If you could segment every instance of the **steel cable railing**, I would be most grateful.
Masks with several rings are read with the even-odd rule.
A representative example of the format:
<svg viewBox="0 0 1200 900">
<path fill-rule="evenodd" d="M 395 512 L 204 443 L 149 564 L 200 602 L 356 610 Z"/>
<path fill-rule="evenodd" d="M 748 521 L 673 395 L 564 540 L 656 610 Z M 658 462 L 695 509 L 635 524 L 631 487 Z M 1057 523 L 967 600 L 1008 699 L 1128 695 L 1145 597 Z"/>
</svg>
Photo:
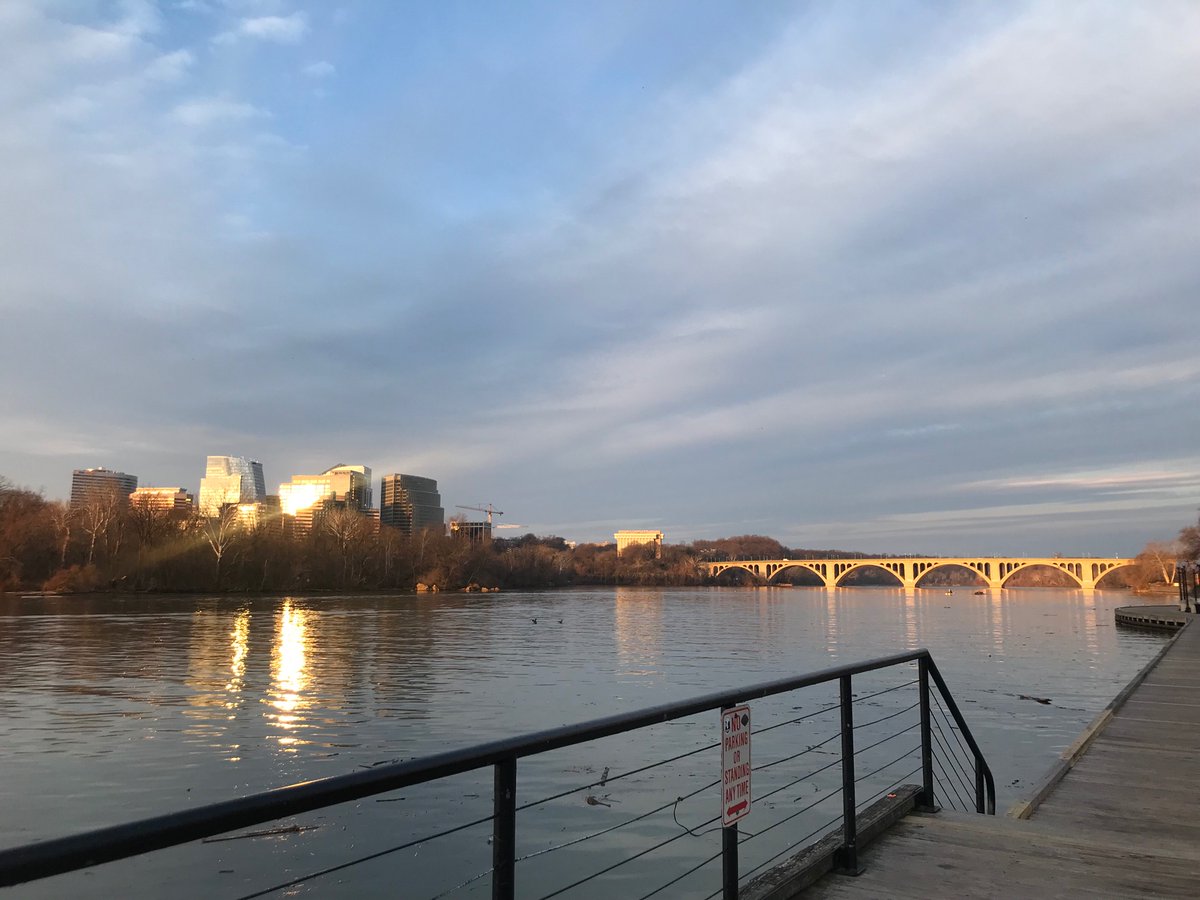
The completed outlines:
<svg viewBox="0 0 1200 900">
<path fill-rule="evenodd" d="M 974 763 L 976 811 L 994 812 L 994 788 L 989 770 L 927 650 L 918 650 L 520 737 L 308 783 L 68 838 L 0 851 L 0 887 L 129 856 L 487 767 L 493 767 L 493 813 L 404 841 L 244 895 L 241 900 L 251 900 L 487 824 L 492 825 L 492 866 L 432 895 L 443 899 L 490 876 L 494 899 L 514 896 L 516 867 L 611 835 L 670 813 L 671 823 L 645 846 L 618 859 L 602 859 L 596 869 L 538 895 L 543 900 L 558 897 L 683 840 L 722 832 L 721 850 L 689 862 L 642 897 L 656 896 L 722 859 L 722 894 L 735 897 L 738 883 L 841 820 L 842 843 L 839 866 L 857 867 L 857 812 L 921 771 L 920 804 L 932 807 L 936 782 L 967 809 L 961 787 L 969 794 L 967 768 Z M 803 727 L 803 750 L 773 754 L 751 770 L 767 780 L 768 789 L 754 797 L 759 808 L 776 809 L 765 802 L 811 782 L 815 795 L 795 795 L 791 803 L 804 803 L 752 832 L 721 824 L 720 814 L 691 827 L 679 819 L 680 806 L 721 784 L 713 780 L 600 828 L 519 855 L 516 846 L 517 813 L 671 766 L 721 747 L 709 741 L 679 754 L 595 780 L 517 805 L 516 797 L 517 760 L 746 702 L 837 682 L 839 699 L 814 711 L 755 728 L 756 745 L 767 734 L 794 735 L 779 729 Z M 918 678 L 855 696 L 853 678 L 899 666 L 917 666 Z M 780 850 L 777 830 L 840 799 L 843 811 L 796 840 L 788 833 Z M 918 755 L 921 765 L 863 801 L 856 798 L 857 786 L 872 790 L 885 772 Z M 830 753 L 829 746 L 840 739 L 841 749 L 830 762 L 795 773 L 796 762 L 809 755 Z M 921 742 L 890 759 L 882 748 L 919 728 Z M 808 739 L 816 719 L 836 711 L 841 715 L 836 731 Z M 738 846 L 753 843 L 756 865 L 738 876 Z M 896 708 L 887 695 L 916 685 L 917 701 Z M 855 723 L 854 706 L 886 706 L 873 719 Z M 840 783 L 826 784 L 830 770 L 841 767 Z M 919 710 L 919 720 L 908 725 L 902 717 Z"/>
<path fill-rule="evenodd" d="M 965 812 L 972 805 L 968 799 L 973 791 L 969 780 L 963 775 L 960 767 L 956 764 L 954 756 L 935 731 L 935 743 L 942 752 L 942 756 L 935 756 L 935 762 L 942 774 L 943 780 L 953 791 L 955 796 L 959 799 L 961 806 L 955 808 Z M 958 789 L 962 787 L 962 794 Z"/>
<path fill-rule="evenodd" d="M 642 821 L 669 808 L 674 811 L 680 803 L 716 786 L 720 781 L 713 781 L 669 802 L 615 824 L 556 845 L 519 856 L 514 861 L 520 863 L 609 834 L 629 825 Z M 601 786 L 606 786 L 635 775 L 644 773 L 718 747 L 720 743 L 712 743 L 666 759 L 607 777 L 599 782 L 592 782 L 519 805 L 518 811 L 528 810 L 549 802 Z M 277 891 L 378 857 L 385 854 L 376 853 L 339 866 L 302 876 L 238 900 L 247 900 Z M 787 726 L 794 725 L 838 709 L 836 704 L 765 727 L 756 729 L 756 734 L 761 736 Z M 756 772 L 794 760 L 827 745 L 840 737 L 840 732 L 835 732 L 832 736 L 799 752 L 755 767 Z M 839 764 L 840 760 L 836 759 L 831 763 L 806 773 L 782 786 L 757 797 L 759 803 Z M 492 874 L 492 869 L 487 869 L 431 897 L 430 900 L 440 900 Z M 717 853 L 656 889 L 653 893 L 658 893 L 719 858 L 721 854 Z M 639 854 L 610 866 L 562 889 L 558 893 L 583 884 L 638 858 Z M 919 701 L 896 712 L 855 727 L 862 729 L 893 719 L 919 706 Z M 685 826 L 674 817 L 675 824 L 695 836 L 710 833 L 720 828 L 698 833 L 693 829 L 715 824 L 719 816 L 692 827 Z M 859 702 L 884 695 L 904 687 L 916 684 L 914 680 L 854 699 Z M 439 834 L 407 842 L 394 849 L 404 849 L 443 835 Z M 466 828 L 492 819 L 488 817 L 462 826 Z M 650 852 L 672 842 L 665 841 L 651 848 Z M 782 821 L 790 821 L 797 813 Z M 771 825 L 765 831 L 771 830 L 777 826 Z M 820 803 L 829 797 L 822 797 Z"/>
</svg>

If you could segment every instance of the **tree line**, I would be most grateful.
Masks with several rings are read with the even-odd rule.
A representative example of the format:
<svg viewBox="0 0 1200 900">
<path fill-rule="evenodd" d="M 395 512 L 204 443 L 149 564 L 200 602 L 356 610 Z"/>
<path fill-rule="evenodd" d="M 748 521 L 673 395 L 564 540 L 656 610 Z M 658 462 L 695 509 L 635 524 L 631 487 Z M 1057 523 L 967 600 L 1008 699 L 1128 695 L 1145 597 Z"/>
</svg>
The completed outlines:
<svg viewBox="0 0 1200 900">
<path fill-rule="evenodd" d="M 494 588 L 530 588 L 588 584 L 686 585 L 703 583 L 704 574 L 698 563 L 707 555 L 756 553 L 766 538 L 748 537 L 705 542 L 700 546 L 631 547 L 618 557 L 614 544 L 571 547 L 560 537 L 525 536 L 476 543 L 432 528 L 409 535 L 374 522 L 354 509 L 337 508 L 323 511 L 308 532 L 288 527 L 280 516 L 244 521 L 232 505 L 215 516 L 130 503 L 118 494 L 98 495 L 76 509 L 0 478 L 0 591 L 31 590 L 82 592 L 105 590 L 138 591 L 179 591 L 412 590 L 422 585 L 450 591 L 475 586 Z M 771 541 L 772 553 L 787 549 Z"/>
<path fill-rule="evenodd" d="M 788 547 L 767 536 L 746 535 L 676 544 L 631 546 L 618 555 L 614 544 L 583 544 L 572 548 L 560 537 L 527 535 L 476 543 L 432 528 L 409 535 L 373 522 L 353 509 L 330 509 L 319 516 L 310 532 L 287 528 L 278 516 L 243 522 L 234 506 L 213 517 L 128 503 L 119 496 L 100 496 L 77 508 L 16 486 L 0 476 L 0 591 L 243 591 L 272 593 L 309 590 L 412 590 L 422 585 L 453 591 L 473 586 L 516 589 L 586 585 L 694 585 L 708 582 L 702 562 L 747 559 L 857 558 L 886 555 Z M 1200 527 L 1183 528 L 1176 542 L 1148 545 L 1130 582 L 1136 587 L 1171 580 L 1175 559 L 1200 559 Z M 889 575 L 868 570 L 855 574 L 854 584 L 893 584 Z M 732 569 L 722 583 L 753 583 L 752 575 Z M 804 573 L 797 571 L 795 580 L 804 584 Z"/>
</svg>

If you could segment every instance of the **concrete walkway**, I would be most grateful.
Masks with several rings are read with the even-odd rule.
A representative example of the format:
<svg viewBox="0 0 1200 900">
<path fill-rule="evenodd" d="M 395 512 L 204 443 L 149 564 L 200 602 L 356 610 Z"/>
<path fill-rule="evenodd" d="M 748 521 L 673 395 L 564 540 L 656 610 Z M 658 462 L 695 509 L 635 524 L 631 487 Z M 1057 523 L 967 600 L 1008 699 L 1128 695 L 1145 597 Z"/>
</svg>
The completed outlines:
<svg viewBox="0 0 1200 900">
<path fill-rule="evenodd" d="M 1153 665 L 1088 729 L 1032 802 L 1013 808 L 1029 818 L 975 816 L 944 811 L 935 815 L 910 814 L 859 856 L 866 869 L 859 877 L 827 876 L 803 894 L 804 898 L 1125 897 L 1200 897 L 1200 626 L 1193 622 L 1182 630 Z"/>
</svg>

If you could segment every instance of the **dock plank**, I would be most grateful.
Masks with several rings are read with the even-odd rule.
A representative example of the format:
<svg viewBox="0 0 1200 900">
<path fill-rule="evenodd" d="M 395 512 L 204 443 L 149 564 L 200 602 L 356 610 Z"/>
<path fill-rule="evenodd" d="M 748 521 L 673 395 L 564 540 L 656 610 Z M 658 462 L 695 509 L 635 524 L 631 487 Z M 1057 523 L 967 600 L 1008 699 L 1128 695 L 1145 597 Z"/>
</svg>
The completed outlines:
<svg viewBox="0 0 1200 900">
<path fill-rule="evenodd" d="M 858 877 L 830 875 L 804 892 L 803 897 L 837 900 L 860 898 L 1064 897 L 1200 897 L 1200 626 L 1189 623 L 1041 804 L 1027 820 L 949 812 L 908 815 L 859 856 L 866 870 Z"/>
</svg>

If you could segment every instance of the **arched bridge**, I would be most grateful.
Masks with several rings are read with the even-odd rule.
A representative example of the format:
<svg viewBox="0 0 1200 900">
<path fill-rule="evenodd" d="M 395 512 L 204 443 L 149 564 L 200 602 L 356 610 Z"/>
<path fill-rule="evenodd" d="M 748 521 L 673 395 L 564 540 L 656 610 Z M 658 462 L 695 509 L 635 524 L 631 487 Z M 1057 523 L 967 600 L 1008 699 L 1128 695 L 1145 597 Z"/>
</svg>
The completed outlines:
<svg viewBox="0 0 1200 900">
<path fill-rule="evenodd" d="M 1065 572 L 1083 589 L 1092 589 L 1106 575 L 1114 570 L 1134 565 L 1133 559 L 999 557 L 995 558 L 964 557 L 936 558 L 913 558 L 766 560 L 747 560 L 701 563 L 712 577 L 730 569 L 739 568 L 769 583 L 776 582 L 779 573 L 796 568 L 806 569 L 819 577 L 826 587 L 837 587 L 852 572 L 865 568 L 879 568 L 891 573 L 904 588 L 915 588 L 924 576 L 937 569 L 950 566 L 967 568 L 974 572 L 991 588 L 1002 588 L 1017 572 L 1037 566 L 1046 566 Z"/>
</svg>

